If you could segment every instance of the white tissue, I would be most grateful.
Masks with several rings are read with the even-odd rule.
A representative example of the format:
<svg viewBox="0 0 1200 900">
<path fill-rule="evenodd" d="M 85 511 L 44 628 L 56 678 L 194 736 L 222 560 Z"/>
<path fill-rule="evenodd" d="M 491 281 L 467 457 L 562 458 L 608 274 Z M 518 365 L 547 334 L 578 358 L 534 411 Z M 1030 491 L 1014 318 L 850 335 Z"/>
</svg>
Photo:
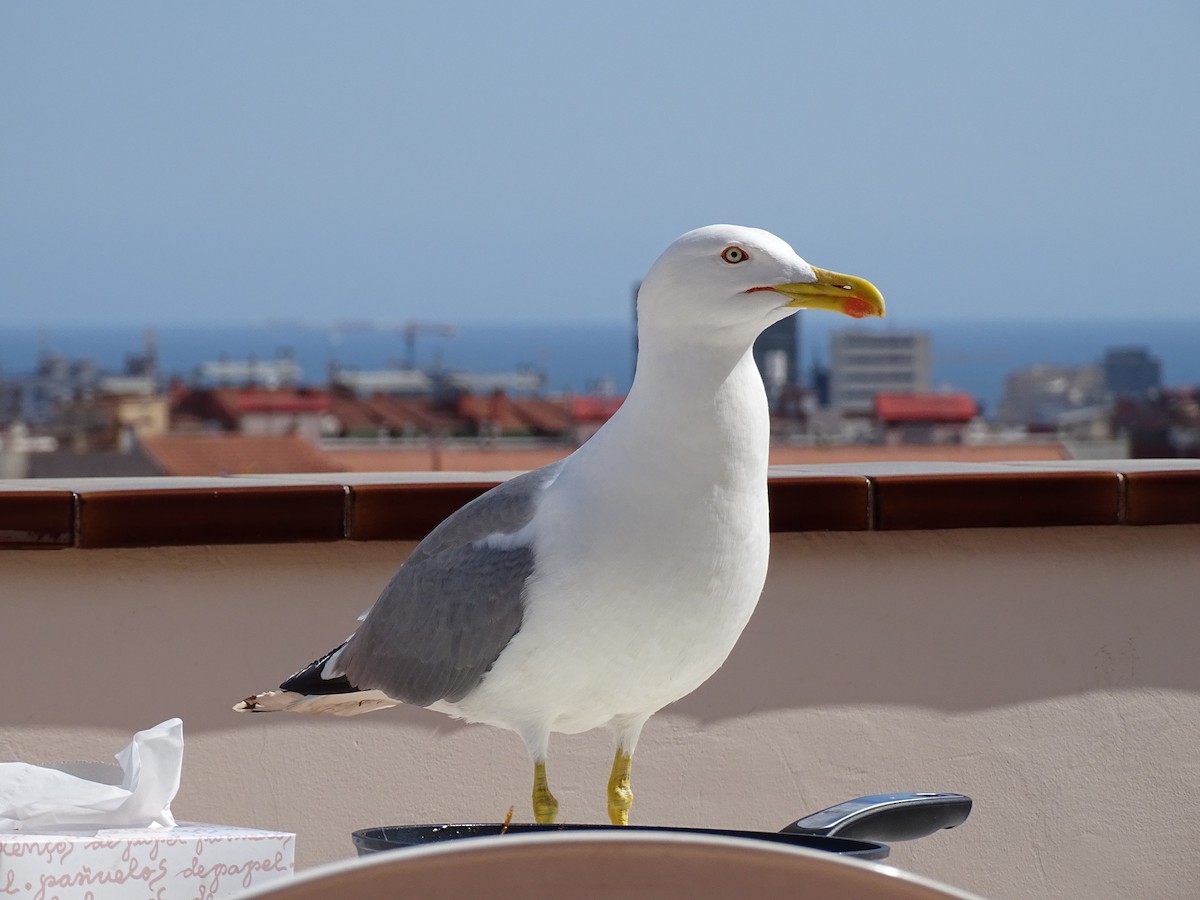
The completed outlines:
<svg viewBox="0 0 1200 900">
<path fill-rule="evenodd" d="M 115 755 L 121 770 L 120 784 L 107 783 L 73 775 L 59 769 L 20 763 L 0 763 L 0 832 L 31 832 L 45 830 L 175 826 L 170 805 L 180 785 L 183 745 L 182 720 L 173 718 L 154 727 L 135 734 L 130 744 Z"/>
</svg>

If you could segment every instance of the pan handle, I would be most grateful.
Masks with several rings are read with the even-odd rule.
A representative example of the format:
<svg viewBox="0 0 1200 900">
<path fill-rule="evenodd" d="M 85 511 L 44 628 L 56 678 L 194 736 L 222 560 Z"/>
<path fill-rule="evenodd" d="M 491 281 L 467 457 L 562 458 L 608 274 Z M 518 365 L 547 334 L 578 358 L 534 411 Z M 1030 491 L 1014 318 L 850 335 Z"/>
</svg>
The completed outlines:
<svg viewBox="0 0 1200 900">
<path fill-rule="evenodd" d="M 859 840 L 887 842 L 910 840 L 926 836 L 942 829 L 956 827 L 966 820 L 972 808 L 972 800 L 965 795 L 954 793 L 917 792 L 871 795 L 850 800 L 809 815 L 781 829 L 781 833 L 850 838 Z"/>
</svg>

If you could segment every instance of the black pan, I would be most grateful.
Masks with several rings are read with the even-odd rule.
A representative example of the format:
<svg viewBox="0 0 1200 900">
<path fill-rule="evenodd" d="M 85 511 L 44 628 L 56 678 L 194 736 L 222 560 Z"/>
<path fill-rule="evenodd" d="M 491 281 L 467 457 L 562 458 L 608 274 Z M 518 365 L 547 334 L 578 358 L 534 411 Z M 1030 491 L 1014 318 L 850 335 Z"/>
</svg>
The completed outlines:
<svg viewBox="0 0 1200 900">
<path fill-rule="evenodd" d="M 688 833 L 746 838 L 809 848 L 869 860 L 886 859 L 890 849 L 886 842 L 916 839 L 943 829 L 956 827 L 966 820 L 972 808 L 971 798 L 956 793 L 899 793 L 866 796 L 847 801 L 804 817 L 775 832 L 660 826 L 626 826 L 571 824 L 435 824 L 374 827 L 353 832 L 352 837 L 359 856 L 461 838 L 563 831 L 626 831 Z"/>
</svg>

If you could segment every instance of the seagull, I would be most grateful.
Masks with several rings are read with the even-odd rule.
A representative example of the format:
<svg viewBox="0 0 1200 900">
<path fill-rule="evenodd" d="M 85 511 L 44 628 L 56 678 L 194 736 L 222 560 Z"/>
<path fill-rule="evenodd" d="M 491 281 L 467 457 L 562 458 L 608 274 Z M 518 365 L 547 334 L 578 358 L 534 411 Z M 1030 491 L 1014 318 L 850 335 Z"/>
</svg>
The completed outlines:
<svg viewBox="0 0 1200 900">
<path fill-rule="evenodd" d="M 662 253 L 643 280 L 637 296 L 638 361 L 631 390 L 612 418 L 566 459 L 510 479 L 454 512 L 417 546 L 346 641 L 270 691 L 247 698 L 233 709 L 350 715 L 405 703 L 513 731 L 523 740 L 533 765 L 532 809 L 537 823 L 554 823 L 560 806 L 549 788 L 546 767 L 550 735 L 608 728 L 616 741 L 607 791 L 607 811 L 613 824 L 629 823 L 632 760 L 643 726 L 654 713 L 698 688 L 724 663 L 757 604 L 767 573 L 769 546 L 767 480 L 770 421 L 764 386 L 750 349 L 762 330 L 803 308 L 835 311 L 856 318 L 885 315 L 883 297 L 869 281 L 812 267 L 779 237 L 761 229 L 717 224 L 683 234 Z"/>
</svg>

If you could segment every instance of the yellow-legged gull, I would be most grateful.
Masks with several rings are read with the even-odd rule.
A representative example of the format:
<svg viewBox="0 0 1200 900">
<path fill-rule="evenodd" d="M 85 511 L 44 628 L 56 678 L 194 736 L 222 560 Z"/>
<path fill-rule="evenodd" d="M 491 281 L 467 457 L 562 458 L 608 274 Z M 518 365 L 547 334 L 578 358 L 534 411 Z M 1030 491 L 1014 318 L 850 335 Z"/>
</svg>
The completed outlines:
<svg viewBox="0 0 1200 900">
<path fill-rule="evenodd" d="M 802 308 L 834 310 L 856 317 L 884 315 L 883 297 L 867 281 L 811 267 L 774 234 L 751 228 L 718 224 L 689 232 L 667 247 L 643 280 L 637 299 L 639 354 L 632 390 L 612 419 L 567 459 L 506 481 L 449 517 L 412 552 L 347 641 L 271 691 L 248 698 L 234 709 L 354 714 L 403 702 L 518 732 L 534 764 L 533 808 L 537 822 L 554 822 L 559 808 L 545 778 L 549 735 L 608 727 L 615 734 L 616 752 L 608 789 L 609 819 L 620 825 L 629 821 L 631 761 L 642 727 L 653 713 L 697 688 L 723 664 L 754 609 L 766 578 L 769 543 L 767 496 L 769 416 L 764 387 L 750 349 L 763 329 Z"/>
</svg>

